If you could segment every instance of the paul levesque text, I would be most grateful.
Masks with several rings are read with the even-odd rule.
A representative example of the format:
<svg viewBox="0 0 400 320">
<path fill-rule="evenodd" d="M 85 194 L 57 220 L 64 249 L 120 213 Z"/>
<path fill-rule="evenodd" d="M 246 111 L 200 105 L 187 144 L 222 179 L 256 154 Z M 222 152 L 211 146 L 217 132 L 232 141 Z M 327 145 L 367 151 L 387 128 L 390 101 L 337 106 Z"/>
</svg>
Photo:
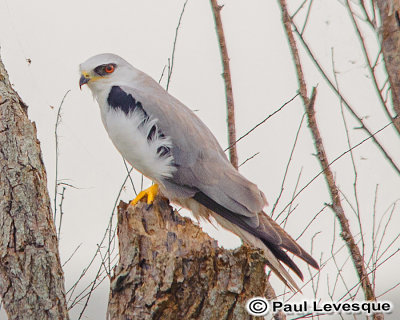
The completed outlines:
<svg viewBox="0 0 400 320">
<path fill-rule="evenodd" d="M 387 313 L 391 313 L 393 308 L 391 302 L 387 301 L 359 301 L 337 302 L 329 302 L 309 301 L 305 300 L 301 302 L 270 301 L 270 311 L 274 313 L 277 312 L 282 311 L 287 314 L 305 313 L 322 314 L 342 313 L 355 314 L 360 313 L 364 314 Z"/>
</svg>

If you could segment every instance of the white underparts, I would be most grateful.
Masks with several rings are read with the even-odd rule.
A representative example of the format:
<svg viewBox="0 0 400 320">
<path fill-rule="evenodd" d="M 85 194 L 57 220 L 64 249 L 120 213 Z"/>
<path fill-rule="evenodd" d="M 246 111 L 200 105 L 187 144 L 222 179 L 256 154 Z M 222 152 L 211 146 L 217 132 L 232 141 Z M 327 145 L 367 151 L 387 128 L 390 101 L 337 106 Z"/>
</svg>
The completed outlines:
<svg viewBox="0 0 400 320">
<path fill-rule="evenodd" d="M 157 128 L 157 119 L 147 117 L 140 109 L 136 109 L 128 114 L 119 109 L 113 109 L 111 108 L 102 114 L 104 125 L 112 142 L 126 160 L 136 169 L 153 180 L 160 181 L 164 178 L 171 177 L 173 172 L 177 169 L 173 165 L 173 158 L 171 152 L 164 154 L 160 152 L 164 147 L 172 149 L 172 143 L 169 137 L 153 134 L 151 139 L 148 139 L 149 134 L 155 124 Z"/>
</svg>

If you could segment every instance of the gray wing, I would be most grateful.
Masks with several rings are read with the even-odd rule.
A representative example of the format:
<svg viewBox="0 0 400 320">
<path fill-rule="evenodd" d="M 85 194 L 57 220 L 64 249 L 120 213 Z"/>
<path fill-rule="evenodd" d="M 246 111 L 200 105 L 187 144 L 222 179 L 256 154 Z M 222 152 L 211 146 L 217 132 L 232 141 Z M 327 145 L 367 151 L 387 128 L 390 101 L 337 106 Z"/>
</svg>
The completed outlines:
<svg viewBox="0 0 400 320">
<path fill-rule="evenodd" d="M 249 225 L 257 227 L 259 223 L 257 213 L 261 211 L 266 203 L 264 196 L 257 186 L 246 179 L 231 165 L 215 137 L 204 123 L 199 119 L 195 113 L 169 94 L 151 78 L 144 74 L 136 88 L 121 86 L 124 91 L 131 94 L 136 100 L 141 102 L 143 108 L 148 115 L 158 119 L 157 124 L 164 135 L 170 138 L 173 145 L 172 152 L 176 169 L 172 178 L 162 181 L 169 192 L 174 192 L 177 198 L 191 197 L 199 190 L 224 207 L 237 214 L 242 216 Z"/>
<path fill-rule="evenodd" d="M 172 178 L 162 181 L 168 192 L 178 198 L 192 198 L 230 222 L 260 239 L 278 259 L 284 262 L 302 278 L 302 273 L 282 248 L 286 249 L 298 256 L 314 267 L 318 268 L 316 261 L 308 254 L 278 225 L 261 210 L 267 203 L 265 197 L 258 187 L 242 176 L 230 163 L 216 139 L 205 124 L 189 109 L 179 101 L 170 95 L 149 76 L 143 74 L 137 81 L 135 88 L 122 86 L 123 90 L 131 94 L 136 100 L 141 102 L 143 108 L 148 115 L 158 119 L 157 125 L 164 135 L 170 137 L 173 145 L 172 149 L 176 170 Z"/>
</svg>

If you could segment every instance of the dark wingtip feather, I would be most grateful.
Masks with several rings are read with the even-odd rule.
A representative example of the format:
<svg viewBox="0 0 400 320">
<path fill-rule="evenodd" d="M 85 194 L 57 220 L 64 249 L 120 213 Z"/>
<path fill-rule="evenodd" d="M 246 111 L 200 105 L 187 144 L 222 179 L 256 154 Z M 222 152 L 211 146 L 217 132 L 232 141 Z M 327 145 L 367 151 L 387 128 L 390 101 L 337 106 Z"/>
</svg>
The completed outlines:
<svg viewBox="0 0 400 320">
<path fill-rule="evenodd" d="M 321 269 L 320 268 L 320 267 L 316 260 L 309 255 L 307 253 L 307 259 L 304 258 L 300 256 L 300 258 L 301 258 L 310 265 L 317 270 Z"/>
<path fill-rule="evenodd" d="M 277 246 L 267 242 L 268 241 L 263 241 L 263 242 L 271 251 L 275 256 L 278 259 L 288 266 L 293 272 L 295 272 L 298 277 L 302 280 L 305 280 L 301 271 L 291 258 L 287 255 L 287 253 Z"/>
<path fill-rule="evenodd" d="M 262 218 L 266 219 L 265 223 L 270 224 L 273 229 L 280 234 L 282 241 L 281 247 L 282 247 L 297 256 L 310 265 L 319 271 L 319 266 L 315 259 L 302 248 L 300 246 L 285 230 L 270 217 L 266 214 L 262 212 Z"/>
<path fill-rule="evenodd" d="M 294 254 L 315 268 L 319 269 L 318 263 L 295 242 L 275 221 L 263 212 L 259 213 L 260 221 L 260 227 L 254 228 L 249 225 L 245 222 L 245 218 L 225 208 L 202 192 L 197 192 L 192 198 L 209 209 L 220 215 L 224 218 L 240 227 L 261 240 L 271 251 L 277 259 L 281 261 L 289 267 L 299 278 L 303 280 L 303 274 L 293 261 L 283 249 L 285 249 Z M 264 222 L 262 217 L 264 217 Z"/>
</svg>

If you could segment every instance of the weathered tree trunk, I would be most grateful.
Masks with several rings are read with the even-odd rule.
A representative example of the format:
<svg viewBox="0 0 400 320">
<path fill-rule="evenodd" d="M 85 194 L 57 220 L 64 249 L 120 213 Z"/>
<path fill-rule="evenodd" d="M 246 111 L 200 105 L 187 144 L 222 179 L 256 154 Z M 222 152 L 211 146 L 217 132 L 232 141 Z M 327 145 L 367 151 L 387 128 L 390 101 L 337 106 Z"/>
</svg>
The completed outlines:
<svg viewBox="0 0 400 320">
<path fill-rule="evenodd" d="M 169 206 L 166 200 L 159 197 L 149 209 L 143 201 L 133 208 L 121 202 L 118 212 L 118 230 L 120 259 L 112 278 L 108 313 L 111 320 L 171 319 L 252 319 L 245 309 L 246 302 L 250 297 L 264 296 L 268 299 L 275 299 L 275 294 L 266 277 L 264 268 L 265 261 L 259 250 L 244 247 L 234 250 L 226 250 L 218 247 L 216 242 L 206 234 L 188 218 L 183 218 Z M 276 318 L 284 320 L 284 315 L 280 314 Z"/>
<path fill-rule="evenodd" d="M 64 287 L 64 279 L 58 252 L 58 244 L 52 218 L 50 203 L 47 189 L 46 174 L 42 160 L 39 142 L 36 137 L 36 130 L 34 123 L 30 122 L 27 116 L 27 108 L 17 94 L 12 88 L 3 65 L 0 59 L 0 226 L 0 293 L 3 305 L 10 319 L 27 319 L 31 320 L 54 319 L 68 319 Z"/>
<path fill-rule="evenodd" d="M 379 10 L 381 21 L 381 46 L 386 68 L 389 78 L 392 96 L 393 108 L 396 115 L 393 119 L 394 126 L 400 134 L 400 53 L 400 0 L 377 0 L 376 2 Z"/>
</svg>

